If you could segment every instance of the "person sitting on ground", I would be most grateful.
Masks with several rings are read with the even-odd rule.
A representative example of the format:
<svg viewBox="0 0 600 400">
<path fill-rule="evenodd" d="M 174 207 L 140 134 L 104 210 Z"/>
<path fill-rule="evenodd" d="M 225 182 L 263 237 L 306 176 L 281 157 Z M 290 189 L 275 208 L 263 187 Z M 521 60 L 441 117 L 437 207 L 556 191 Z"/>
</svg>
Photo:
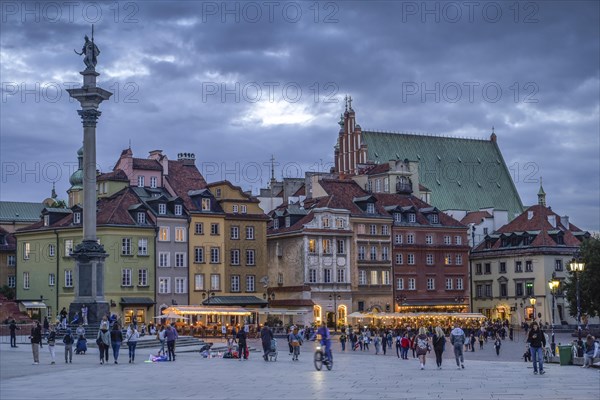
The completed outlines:
<svg viewBox="0 0 600 400">
<path fill-rule="evenodd" d="M 595 344 L 593 335 L 588 334 L 584 343 L 584 362 L 582 368 L 588 368 L 592 365 L 595 348 Z"/>
</svg>

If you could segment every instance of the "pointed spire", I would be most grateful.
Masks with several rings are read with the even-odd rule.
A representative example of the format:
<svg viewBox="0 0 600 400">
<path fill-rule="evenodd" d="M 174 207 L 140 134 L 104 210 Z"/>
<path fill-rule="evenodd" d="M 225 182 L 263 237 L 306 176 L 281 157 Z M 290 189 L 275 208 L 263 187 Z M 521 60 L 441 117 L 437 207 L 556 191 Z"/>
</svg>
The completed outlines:
<svg viewBox="0 0 600 400">
<path fill-rule="evenodd" d="M 546 207 L 546 194 L 543 188 L 542 183 L 542 177 L 540 177 L 540 188 L 538 192 L 538 204 L 542 206 Z"/>
<path fill-rule="evenodd" d="M 55 182 L 53 182 L 51 196 L 52 199 L 56 199 L 57 198 L 57 194 L 55 190 Z"/>
<path fill-rule="evenodd" d="M 348 109 L 351 111 L 353 111 L 352 106 L 352 97 L 350 96 L 348 96 Z"/>
<path fill-rule="evenodd" d="M 345 104 L 345 112 L 348 112 L 348 96 L 347 94 L 344 98 Z"/>
<path fill-rule="evenodd" d="M 340 114 L 340 119 L 338 123 L 340 126 L 341 129 L 344 125 L 344 115 L 342 114 Z"/>
<path fill-rule="evenodd" d="M 272 188 L 276 181 L 275 177 L 274 168 L 274 164 L 275 158 L 274 160 L 274 155 L 272 155 L 270 160 L 271 162 L 271 170 L 270 187 Z"/>
</svg>

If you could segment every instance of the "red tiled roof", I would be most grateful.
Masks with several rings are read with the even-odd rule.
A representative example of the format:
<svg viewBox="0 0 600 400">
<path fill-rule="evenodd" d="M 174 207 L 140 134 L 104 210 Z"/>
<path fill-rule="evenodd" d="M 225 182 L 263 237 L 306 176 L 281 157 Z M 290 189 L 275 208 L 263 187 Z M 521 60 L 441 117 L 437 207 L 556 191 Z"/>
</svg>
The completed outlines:
<svg viewBox="0 0 600 400">
<path fill-rule="evenodd" d="M 153 170 L 162 171 L 162 167 L 161 165 L 157 160 L 153 159 L 133 158 L 133 167 L 134 169 L 143 170 Z"/>
<path fill-rule="evenodd" d="M 129 179 L 123 170 L 119 169 L 116 170 L 111 172 L 101 174 L 96 177 L 97 182 L 104 181 L 118 181 L 129 182 Z"/>
<path fill-rule="evenodd" d="M 169 173 L 166 177 L 168 183 L 175 192 L 175 194 L 183 199 L 186 208 L 191 211 L 198 210 L 188 195 L 188 191 L 195 190 L 205 189 L 207 184 L 204 178 L 195 165 L 184 165 L 183 161 L 168 160 Z"/>
<path fill-rule="evenodd" d="M 472 212 L 468 212 L 464 218 L 460 221 L 462 224 L 467 225 L 473 223 L 477 224 L 483 221 L 483 219 L 488 218 L 492 218 L 492 216 L 489 212 L 485 211 L 474 211 Z"/>
<path fill-rule="evenodd" d="M 97 225 L 136 225 L 136 221 L 132 217 L 129 211 L 129 207 L 136 204 L 141 203 L 141 201 L 130 187 L 126 187 L 111 196 L 99 199 L 97 203 Z M 45 228 L 43 221 L 39 221 L 31 225 L 21 229 L 18 231 L 29 231 L 43 228 L 48 229 L 71 227 L 73 226 L 73 214 L 71 213 Z"/>
<path fill-rule="evenodd" d="M 529 246 L 533 247 L 578 246 L 582 243 L 573 234 L 573 232 L 583 232 L 578 227 L 570 223 L 567 228 L 563 223 L 559 215 L 553 212 L 550 208 L 539 205 L 533 205 L 509 223 L 501 227 L 496 233 L 503 234 L 509 234 L 517 232 L 535 231 L 539 231 L 534 240 Z M 561 231 L 563 234 L 563 240 L 564 244 L 558 245 L 548 231 Z M 556 227 L 552 226 L 548 220 L 548 216 L 554 215 L 556 219 Z M 494 249 L 501 248 L 502 241 L 497 239 L 491 248 Z M 478 246 L 476 250 L 481 250 L 486 249 L 486 242 L 484 241 Z M 529 213 L 533 214 L 529 219 Z"/>
<path fill-rule="evenodd" d="M 391 194 L 383 193 L 374 193 L 374 196 L 378 199 L 378 203 L 384 206 L 397 206 L 404 207 L 413 206 L 417 210 L 416 215 L 416 222 L 422 225 L 430 225 L 429 220 L 418 210 L 432 207 L 431 205 L 412 195 Z M 463 227 L 463 224 L 443 212 L 439 212 L 438 215 L 439 225 L 446 226 Z"/>
<path fill-rule="evenodd" d="M 0 227 L 0 234 L 4 235 L 6 241 L 6 245 L 5 243 L 0 243 L 0 251 L 6 251 L 11 252 L 16 250 L 16 239 L 13 233 L 10 233 L 6 230 Z"/>
<path fill-rule="evenodd" d="M 303 185 L 291 196 L 294 197 L 301 196 L 305 196 L 305 185 Z"/>
<path fill-rule="evenodd" d="M 367 171 L 367 175 L 373 175 L 380 174 L 386 172 L 388 172 L 390 169 L 389 163 L 382 163 L 384 164 L 379 164 Z"/>
</svg>

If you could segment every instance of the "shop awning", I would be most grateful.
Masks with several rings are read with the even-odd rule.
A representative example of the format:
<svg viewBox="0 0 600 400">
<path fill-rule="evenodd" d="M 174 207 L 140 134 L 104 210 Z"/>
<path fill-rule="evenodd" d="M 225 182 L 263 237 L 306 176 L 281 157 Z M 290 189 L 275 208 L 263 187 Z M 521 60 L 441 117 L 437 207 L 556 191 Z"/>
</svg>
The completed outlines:
<svg viewBox="0 0 600 400">
<path fill-rule="evenodd" d="M 238 306 L 242 307 L 251 306 L 264 306 L 268 304 L 268 302 L 255 296 L 212 296 L 203 301 L 202 304 L 206 306 Z"/>
<path fill-rule="evenodd" d="M 38 301 L 22 301 L 21 304 L 27 309 L 43 309 L 48 307 L 42 302 Z"/>
<path fill-rule="evenodd" d="M 250 311 L 244 308 L 239 307 L 211 306 L 173 306 L 163 310 L 163 314 L 167 314 L 172 313 L 179 315 L 242 315 L 244 316 L 251 315 Z"/>
<path fill-rule="evenodd" d="M 250 309 L 249 310 L 249 311 L 256 312 L 263 315 L 269 314 L 278 315 L 303 315 L 313 311 L 312 310 L 304 310 L 300 309 L 296 310 L 276 308 L 270 308 L 266 307 L 268 308 Z"/>
<path fill-rule="evenodd" d="M 148 297 L 122 297 L 120 303 L 123 306 L 134 306 L 139 305 L 149 307 L 154 305 L 155 304 L 154 300 Z"/>
</svg>

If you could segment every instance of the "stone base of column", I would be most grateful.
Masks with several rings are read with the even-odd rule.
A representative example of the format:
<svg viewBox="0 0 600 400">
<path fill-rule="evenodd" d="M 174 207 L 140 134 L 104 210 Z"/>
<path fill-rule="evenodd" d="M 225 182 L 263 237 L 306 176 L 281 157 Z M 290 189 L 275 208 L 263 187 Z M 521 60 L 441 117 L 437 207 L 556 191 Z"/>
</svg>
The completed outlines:
<svg viewBox="0 0 600 400">
<path fill-rule="evenodd" d="M 95 325 L 99 326 L 100 322 L 105 315 L 109 315 L 110 310 L 110 306 L 108 302 L 72 302 L 69 307 L 69 315 L 70 319 L 69 321 L 70 323 L 76 312 L 79 313 L 79 321 L 83 324 L 83 319 L 81 315 L 81 309 L 85 303 L 88 309 L 88 325 Z"/>
</svg>

